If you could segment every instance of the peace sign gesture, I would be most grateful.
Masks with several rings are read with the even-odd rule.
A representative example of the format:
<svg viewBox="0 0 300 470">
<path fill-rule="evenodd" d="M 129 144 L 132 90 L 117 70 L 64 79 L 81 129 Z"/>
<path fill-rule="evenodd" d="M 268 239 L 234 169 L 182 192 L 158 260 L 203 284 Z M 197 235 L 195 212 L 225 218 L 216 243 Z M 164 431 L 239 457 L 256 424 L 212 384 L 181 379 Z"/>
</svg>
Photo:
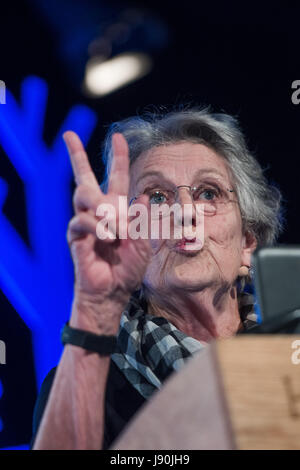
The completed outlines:
<svg viewBox="0 0 300 470">
<path fill-rule="evenodd" d="M 149 240 L 143 239 L 101 239 L 97 238 L 96 229 L 99 220 L 96 216 L 96 211 L 99 204 L 108 203 L 114 206 L 117 217 L 117 228 L 119 220 L 119 212 L 118 196 L 128 196 L 129 184 L 129 154 L 128 145 L 122 134 L 118 133 L 114 134 L 112 139 L 113 151 L 113 159 L 107 194 L 103 193 L 90 166 L 88 158 L 83 146 L 77 134 L 69 130 L 64 135 L 77 185 L 73 200 L 75 215 L 71 220 L 68 227 L 67 238 L 75 269 L 75 286 L 73 310 L 70 324 L 79 328 L 84 328 L 94 331 L 114 331 L 118 328 L 122 310 L 126 305 L 132 292 L 141 284 L 150 256 L 150 247 Z M 148 196 L 140 197 L 139 203 L 148 206 Z"/>
</svg>

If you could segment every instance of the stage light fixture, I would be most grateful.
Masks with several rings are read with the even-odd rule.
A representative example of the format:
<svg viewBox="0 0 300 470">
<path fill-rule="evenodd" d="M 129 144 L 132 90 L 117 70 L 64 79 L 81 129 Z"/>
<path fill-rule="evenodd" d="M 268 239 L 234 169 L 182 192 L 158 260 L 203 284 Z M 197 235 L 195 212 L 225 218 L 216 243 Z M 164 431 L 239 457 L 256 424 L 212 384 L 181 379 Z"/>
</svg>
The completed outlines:
<svg viewBox="0 0 300 470">
<path fill-rule="evenodd" d="M 113 92 L 129 84 L 146 75 L 152 69 L 152 59 L 146 54 L 142 53 L 126 52 L 109 59 L 106 59 L 100 56 L 91 58 L 88 62 L 86 66 L 84 82 L 84 91 L 91 96 L 96 97 L 101 97 Z"/>
</svg>

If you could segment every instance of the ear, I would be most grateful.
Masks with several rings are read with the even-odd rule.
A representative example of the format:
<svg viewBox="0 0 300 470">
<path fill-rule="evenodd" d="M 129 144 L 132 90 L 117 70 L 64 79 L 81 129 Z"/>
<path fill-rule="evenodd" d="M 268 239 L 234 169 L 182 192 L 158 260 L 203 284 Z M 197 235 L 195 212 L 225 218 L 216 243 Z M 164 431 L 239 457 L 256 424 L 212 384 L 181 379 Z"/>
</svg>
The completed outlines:
<svg viewBox="0 0 300 470">
<path fill-rule="evenodd" d="M 257 246 L 257 241 L 255 237 L 251 232 L 247 231 L 243 236 L 242 243 L 243 243 L 241 257 L 241 266 L 246 266 L 250 267 L 251 265 L 251 254 L 253 253 Z"/>
</svg>

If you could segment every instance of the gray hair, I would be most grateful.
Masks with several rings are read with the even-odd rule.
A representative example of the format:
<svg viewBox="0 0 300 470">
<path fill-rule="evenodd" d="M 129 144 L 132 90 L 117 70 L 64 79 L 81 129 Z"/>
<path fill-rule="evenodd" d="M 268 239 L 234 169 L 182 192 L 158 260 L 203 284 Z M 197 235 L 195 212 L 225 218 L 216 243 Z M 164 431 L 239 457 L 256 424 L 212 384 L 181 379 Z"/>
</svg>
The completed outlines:
<svg viewBox="0 0 300 470">
<path fill-rule="evenodd" d="M 109 129 L 103 145 L 103 159 L 105 166 L 105 177 L 101 187 L 106 192 L 112 160 L 112 151 L 111 140 L 113 133 L 121 132 L 128 141 L 130 165 L 138 158 L 140 154 L 154 147 L 185 141 L 204 144 L 213 149 L 226 160 L 232 177 L 239 203 L 244 232 L 251 232 L 256 238 L 258 247 L 264 245 L 273 245 L 282 231 L 284 220 L 282 206 L 282 196 L 280 190 L 273 184 L 268 183 L 262 168 L 254 156 L 248 149 L 244 136 L 235 117 L 224 113 L 213 113 L 209 107 L 194 107 L 187 109 L 174 110 L 167 112 L 148 112 L 140 116 L 134 116 L 112 124 Z"/>
</svg>

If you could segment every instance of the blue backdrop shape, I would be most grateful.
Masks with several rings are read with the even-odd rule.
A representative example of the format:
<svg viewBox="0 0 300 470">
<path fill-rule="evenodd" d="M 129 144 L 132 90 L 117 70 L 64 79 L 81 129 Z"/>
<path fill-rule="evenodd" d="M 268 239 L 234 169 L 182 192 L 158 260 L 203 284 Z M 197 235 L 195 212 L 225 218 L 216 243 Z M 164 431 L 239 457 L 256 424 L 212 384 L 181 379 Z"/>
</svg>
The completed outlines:
<svg viewBox="0 0 300 470">
<path fill-rule="evenodd" d="M 7 183 L 0 177 L 0 288 L 31 331 L 37 383 L 38 389 L 48 372 L 59 360 L 62 350 L 59 337 L 63 322 L 69 317 L 72 302 L 73 280 L 72 263 L 66 239 L 67 226 L 71 216 L 71 180 L 73 176 L 70 162 L 62 136 L 63 132 L 70 129 L 78 133 L 85 145 L 88 141 L 97 121 L 95 113 L 85 106 L 77 105 L 72 107 L 61 126 L 51 146 L 47 146 L 43 140 L 43 127 L 47 102 L 48 88 L 45 81 L 35 76 L 29 76 L 22 82 L 20 106 L 10 92 L 6 89 L 6 104 L 0 106 L 0 144 L 4 150 L 24 184 L 27 222 L 30 246 L 27 245 L 2 211 L 8 189 Z M 17 344 L 5 347 L 19 348 Z M 20 351 L 20 362 L 22 359 L 22 351 Z"/>
</svg>

